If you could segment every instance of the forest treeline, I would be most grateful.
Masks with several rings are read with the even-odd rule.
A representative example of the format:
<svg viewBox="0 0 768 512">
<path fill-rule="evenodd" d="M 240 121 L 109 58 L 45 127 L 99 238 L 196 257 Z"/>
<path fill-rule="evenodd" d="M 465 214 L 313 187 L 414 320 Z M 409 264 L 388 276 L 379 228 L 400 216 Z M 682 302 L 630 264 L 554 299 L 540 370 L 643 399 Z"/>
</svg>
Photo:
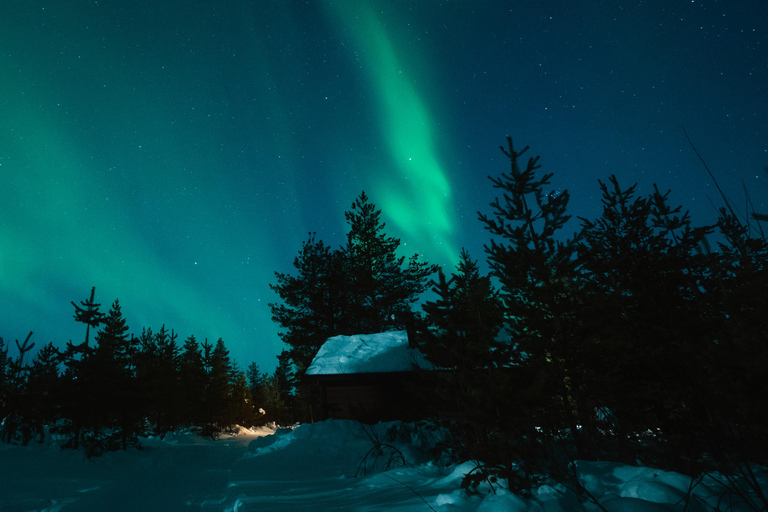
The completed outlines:
<svg viewBox="0 0 768 512">
<path fill-rule="evenodd" d="M 346 245 L 334 250 L 310 235 L 294 262 L 294 275 L 277 273 L 274 288 L 283 302 L 270 305 L 288 348 L 281 356 L 289 360 L 296 392 L 292 404 L 299 409 L 317 400 L 302 374 L 328 336 L 403 329 L 440 371 L 423 372 L 415 399 L 423 399 L 425 415 L 437 419 L 453 433 L 452 449 L 462 460 L 477 459 L 509 481 L 513 488 L 531 483 L 533 475 L 567 469 L 570 459 L 601 459 L 643 464 L 695 474 L 711 468 L 724 469 L 745 461 L 768 462 L 768 381 L 764 378 L 768 369 L 768 245 L 758 222 L 766 217 L 755 210 L 739 215 L 727 200 L 713 226 L 694 226 L 688 214 L 655 186 L 648 196 L 638 194 L 636 185 L 624 186 L 613 176 L 598 185 L 602 194 L 602 213 L 598 219 L 579 219 L 579 229 L 572 235 L 565 234 L 569 193 L 552 191 L 552 174 L 539 174 L 539 157 L 523 159 L 510 140 L 502 149 L 510 164 L 509 171 L 489 179 L 499 195 L 488 213 L 479 213 L 479 220 L 492 237 L 486 248 L 488 274 L 465 250 L 451 275 L 425 263 L 396 256 L 400 241 L 385 235 L 379 212 L 362 193 L 346 216 L 349 227 Z M 418 308 L 415 304 L 427 288 L 434 293 Z M 488 478 L 488 471 L 476 471 L 477 478 Z"/>
<path fill-rule="evenodd" d="M 26 444 L 35 439 L 43 441 L 48 434 L 58 435 L 63 447 L 81 448 L 90 456 L 112 450 L 139 446 L 139 435 L 159 435 L 183 427 L 197 427 L 202 435 L 214 437 L 236 425 L 252 426 L 279 420 L 284 408 L 280 386 L 284 380 L 279 367 L 272 376 L 261 373 L 254 362 L 243 372 L 231 358 L 223 340 L 198 342 L 193 334 L 181 342 L 175 332 L 162 326 L 156 333 L 146 327 L 138 337 L 130 333 L 117 299 L 106 314 L 100 311 L 92 290 L 90 298 L 75 305 L 75 319 L 86 325 L 86 340 L 78 344 L 69 342 L 62 351 L 50 342 L 30 357 L 34 345 L 31 333 L 23 343 L 16 341 L 17 355 L 9 358 L 9 348 L 0 337 L 0 441 Z M 91 327 L 98 332 L 89 340 Z"/>
<path fill-rule="evenodd" d="M 180 344 L 174 332 L 144 330 L 138 338 L 128 334 L 117 300 L 106 315 L 94 314 L 93 297 L 76 308 L 76 319 L 98 330 L 93 343 L 69 344 L 63 352 L 48 344 L 27 364 L 28 343 L 18 343 L 20 356 L 11 360 L 0 343 L 0 401 L 3 439 L 30 439 L 52 424 L 72 445 L 129 446 L 146 427 L 161 431 L 194 424 L 210 435 L 236 423 L 312 421 L 319 410 L 318 390 L 304 374 L 327 337 L 403 329 L 439 371 L 420 372 L 413 397 L 424 404 L 422 411 L 451 432 L 449 451 L 459 459 L 484 461 L 483 470 L 472 472 L 473 478 L 506 478 L 514 489 L 531 485 L 537 474 L 567 472 L 569 461 L 579 459 L 623 461 L 695 474 L 712 469 L 750 473 L 744 462 L 768 463 L 768 382 L 765 377 L 768 366 L 768 244 L 759 224 L 766 216 L 754 211 L 739 215 L 727 200 L 713 226 L 694 226 L 688 214 L 657 187 L 644 197 L 612 176 L 599 184 L 603 211 L 597 219 L 579 219 L 577 232 L 567 235 L 569 193 L 552 191 L 552 173 L 539 174 L 539 156 L 525 160 L 509 138 L 502 150 L 509 160 L 509 170 L 489 179 L 498 196 L 478 221 L 491 234 L 485 253 L 488 272 L 465 250 L 452 273 L 401 253 L 400 240 L 386 235 L 382 214 L 363 191 L 345 214 L 348 228 L 345 245 L 334 249 L 310 234 L 293 262 L 294 273 L 276 273 L 272 289 L 281 300 L 269 305 L 285 346 L 273 376 L 262 375 L 254 363 L 244 373 L 231 361 L 223 341 L 198 343 L 192 336 Z"/>
</svg>

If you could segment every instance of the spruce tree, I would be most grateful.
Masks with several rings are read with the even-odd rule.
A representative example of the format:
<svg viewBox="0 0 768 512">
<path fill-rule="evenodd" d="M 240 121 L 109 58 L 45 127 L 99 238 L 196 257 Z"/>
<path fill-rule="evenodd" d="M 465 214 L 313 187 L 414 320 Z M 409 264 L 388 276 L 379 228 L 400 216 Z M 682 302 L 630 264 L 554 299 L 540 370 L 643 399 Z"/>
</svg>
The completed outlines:
<svg viewBox="0 0 768 512">
<path fill-rule="evenodd" d="M 206 418 L 204 414 L 206 403 L 206 386 L 207 376 L 203 361 L 203 353 L 195 337 L 191 335 L 185 341 L 181 351 L 179 366 L 180 391 L 179 395 L 181 423 L 188 425 L 202 425 Z"/>
<path fill-rule="evenodd" d="M 293 423 L 292 418 L 288 418 L 290 412 L 294 404 L 294 382 L 295 376 L 291 361 L 290 355 L 288 351 L 283 350 L 278 356 L 278 364 L 274 372 L 276 386 L 280 401 L 285 409 L 279 419 L 283 423 Z"/>
<path fill-rule="evenodd" d="M 122 315 L 120 304 L 116 298 L 104 321 L 104 326 L 96 335 L 97 346 L 86 360 L 84 368 L 91 398 L 91 427 L 93 432 L 92 454 L 97 454 L 99 450 L 117 448 L 118 446 L 110 444 L 113 437 L 101 429 L 119 428 L 119 447 L 137 446 L 142 416 L 140 405 L 140 392 L 135 370 L 135 357 L 139 340 L 128 334 L 129 327 Z"/>
<path fill-rule="evenodd" d="M 258 407 L 260 403 L 260 397 L 261 389 L 264 383 L 265 376 L 259 369 L 258 364 L 254 362 L 249 365 L 246 372 L 246 376 L 251 395 L 251 400 Z"/>
<path fill-rule="evenodd" d="M 28 405 L 28 419 L 38 434 L 40 443 L 44 441 L 45 425 L 55 422 L 60 415 L 59 368 L 60 352 L 52 343 L 48 343 L 37 353 L 30 367 L 26 391 L 26 401 Z"/>
<path fill-rule="evenodd" d="M 158 332 L 153 334 L 151 329 L 145 329 L 140 337 L 141 343 L 141 348 L 139 356 L 138 372 L 142 391 L 146 399 L 146 414 L 148 418 L 155 426 L 161 435 L 179 425 L 181 402 L 178 398 L 180 393 L 179 370 L 179 348 L 176 341 L 178 336 L 172 329 L 169 333 L 164 324 Z"/>
<path fill-rule="evenodd" d="M 8 356 L 8 349 L 2 337 L 0 337 L 0 417 L 5 417 L 7 413 L 8 402 L 9 384 L 10 377 L 9 372 L 9 368 L 10 362 Z"/>
<path fill-rule="evenodd" d="M 15 342 L 18 350 L 17 358 L 7 359 L 6 390 L 5 397 L 6 415 L 0 423 L 0 440 L 9 443 L 20 440 L 23 445 L 27 444 L 33 435 L 33 426 L 29 422 L 30 410 L 26 395 L 29 371 L 27 363 L 27 355 L 36 344 L 30 343 L 31 331 L 23 343 Z"/>
<path fill-rule="evenodd" d="M 208 416 L 206 424 L 204 428 L 205 434 L 214 437 L 221 431 L 231 426 L 227 422 L 227 412 L 231 387 L 231 374 L 233 367 L 229 356 L 229 352 L 224 343 L 223 339 L 219 338 L 215 345 L 203 344 L 204 360 L 208 367 L 206 389 L 206 405 Z"/>
<path fill-rule="evenodd" d="M 505 361 L 509 361 L 510 343 L 501 336 L 504 320 L 502 303 L 488 276 L 481 275 L 477 262 L 472 260 L 468 252 L 463 250 L 455 273 L 447 281 L 442 271 L 438 272 L 438 281 L 432 281 L 436 300 L 427 301 L 423 307 L 430 330 L 422 339 L 420 349 L 439 371 L 424 371 L 422 377 L 437 396 L 427 404 L 439 418 L 446 422 L 458 442 L 462 458 L 483 460 L 490 464 L 498 463 L 499 445 L 494 440 L 510 434 L 510 426 L 505 424 L 508 415 L 499 415 L 498 404 L 499 396 L 507 396 L 513 392 Z"/>
<path fill-rule="evenodd" d="M 596 221 L 581 220 L 583 228 L 579 248 L 582 275 L 591 309 L 582 316 L 596 340 L 589 355 L 592 379 L 589 394 L 595 408 L 608 407 L 616 420 L 612 430 L 621 432 L 622 439 L 655 429 L 662 429 L 667 444 L 659 449 L 663 459 L 688 458 L 692 447 L 685 447 L 693 437 L 687 427 L 698 423 L 707 407 L 701 397 L 708 395 L 709 384 L 701 377 L 701 358 L 713 331 L 713 315 L 707 312 L 705 293 L 712 283 L 708 277 L 707 258 L 698 250 L 710 228 L 693 228 L 688 214 L 669 206 L 669 192 L 662 194 L 656 187 L 649 197 L 636 197 L 636 184 L 623 190 L 614 175 L 607 183 L 599 182 L 602 193 L 603 213 Z M 625 446 L 617 457 L 635 458 L 634 447 Z M 668 465 L 669 460 L 646 460 L 646 463 Z"/>
<path fill-rule="evenodd" d="M 485 247 L 491 271 L 501 284 L 501 296 L 505 307 L 506 327 L 516 346 L 511 358 L 501 364 L 514 364 L 529 375 L 526 401 L 537 406 L 532 413 L 540 429 L 529 423 L 525 438 L 533 449 L 542 430 L 554 438 L 557 432 L 567 428 L 571 432 L 580 456 L 588 456 L 591 449 L 588 440 L 592 412 L 584 399 L 584 382 L 588 379 L 580 352 L 583 340 L 579 317 L 580 297 L 574 239 L 563 239 L 560 232 L 570 217 L 566 212 L 569 199 L 569 192 L 546 192 L 553 174 L 537 175 L 539 156 L 529 158 L 524 168 L 520 162 L 528 147 L 519 152 L 514 149 L 512 139 L 507 137 L 507 148 L 500 148 L 510 162 L 510 171 L 497 178 L 490 178 L 494 188 L 503 194 L 490 204 L 494 212 L 490 215 L 479 213 L 479 219 L 495 238 Z"/>
<path fill-rule="evenodd" d="M 768 244 L 765 239 L 726 210 L 720 209 L 717 229 L 723 238 L 718 244 L 720 251 L 713 271 L 712 316 L 719 321 L 712 342 L 706 345 L 707 361 L 703 366 L 712 377 L 716 408 L 711 414 L 713 427 L 711 450 L 722 464 L 721 470 L 733 470 L 735 461 L 751 461 L 764 464 L 768 461 L 768 442 L 764 433 L 768 427 L 768 413 L 764 405 L 768 399 L 768 385 L 765 378 L 765 370 L 768 366 L 768 292 Z"/>
</svg>

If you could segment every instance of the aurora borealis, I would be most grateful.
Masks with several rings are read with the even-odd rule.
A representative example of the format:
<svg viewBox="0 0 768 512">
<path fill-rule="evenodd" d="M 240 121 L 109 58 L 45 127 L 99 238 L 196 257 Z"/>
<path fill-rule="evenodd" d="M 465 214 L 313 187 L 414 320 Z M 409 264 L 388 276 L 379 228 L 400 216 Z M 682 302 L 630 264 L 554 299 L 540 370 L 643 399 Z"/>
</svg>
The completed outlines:
<svg viewBox="0 0 768 512">
<path fill-rule="evenodd" d="M 735 2 L 665 0 L 610 2 L 334 0 L 316 1 L 7 1 L 0 7 L 0 335 L 10 342 L 32 331 L 37 345 L 83 339 L 84 327 L 73 322 L 71 302 L 86 299 L 93 285 L 104 312 L 117 297 L 133 333 L 164 324 L 184 337 L 223 338 L 241 367 L 255 361 L 269 371 L 281 346 L 267 305 L 278 298 L 269 288 L 274 271 L 291 272 L 291 262 L 310 231 L 332 247 L 344 243 L 344 212 L 363 188 L 383 213 L 388 234 L 401 238 L 405 252 L 451 268 L 463 246 L 481 261 L 488 236 L 476 218 L 495 196 L 487 177 L 508 170 L 498 147 L 508 134 L 540 156 L 544 171 L 554 172 L 553 187 L 570 190 L 572 215 L 594 217 L 600 208 L 597 181 L 615 173 L 625 186 L 638 181 L 643 194 L 656 182 L 701 223 L 713 221 L 720 197 L 681 132 L 684 127 L 735 204 L 744 204 L 744 186 L 758 210 L 768 211 L 768 4 L 760 0 Z"/>
</svg>

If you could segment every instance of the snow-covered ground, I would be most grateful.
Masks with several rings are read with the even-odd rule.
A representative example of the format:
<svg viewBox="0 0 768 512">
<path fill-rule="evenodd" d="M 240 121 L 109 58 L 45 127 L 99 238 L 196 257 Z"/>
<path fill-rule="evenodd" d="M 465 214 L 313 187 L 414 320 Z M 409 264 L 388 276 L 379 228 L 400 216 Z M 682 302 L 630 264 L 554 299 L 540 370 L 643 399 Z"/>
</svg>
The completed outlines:
<svg viewBox="0 0 768 512">
<path fill-rule="evenodd" d="M 459 488 L 463 476 L 476 466 L 473 462 L 448 466 L 431 460 L 418 448 L 430 445 L 430 432 L 405 427 L 395 422 L 368 427 L 352 421 L 331 420 L 290 429 L 257 429 L 211 441 L 185 432 L 158 438 L 145 439 L 143 451 L 113 452 L 94 460 L 86 460 L 80 452 L 59 449 L 55 444 L 21 447 L 0 444 L 0 511 L 171 511 L 182 510 L 251 511 L 342 510 L 365 511 L 433 511 L 486 512 L 517 511 L 565 512 L 575 510 L 596 511 L 599 507 L 584 500 L 563 485 L 551 482 L 535 489 L 533 499 L 523 499 L 503 489 L 482 489 L 480 495 L 469 495 Z M 577 465 L 580 481 L 609 512 L 641 512 L 683 510 L 691 479 L 675 473 L 602 462 L 581 462 Z M 714 480 L 704 480 L 695 487 L 687 508 L 696 511 L 712 510 L 719 494 Z M 376 441 L 389 440 L 381 453 L 372 450 Z M 744 507 L 722 505 L 721 509 L 739 510 Z M 387 433 L 399 432 L 394 441 Z"/>
</svg>

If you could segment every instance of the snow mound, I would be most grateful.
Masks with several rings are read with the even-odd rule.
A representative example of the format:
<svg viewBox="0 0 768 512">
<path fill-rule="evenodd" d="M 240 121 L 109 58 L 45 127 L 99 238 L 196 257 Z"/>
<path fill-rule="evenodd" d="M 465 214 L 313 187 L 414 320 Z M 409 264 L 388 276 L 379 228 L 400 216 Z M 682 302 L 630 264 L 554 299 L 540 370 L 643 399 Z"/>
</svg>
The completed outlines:
<svg viewBox="0 0 768 512">
<path fill-rule="evenodd" d="M 397 372 L 409 371 L 415 367 L 429 369 L 431 366 L 420 352 L 409 347 L 407 331 L 394 331 L 374 334 L 330 337 L 323 345 L 305 374 L 310 375 L 325 375 Z"/>
<path fill-rule="evenodd" d="M 713 473 L 695 479 L 673 472 L 608 462 L 576 462 L 573 470 L 588 493 L 577 494 L 571 482 L 561 482 L 548 478 L 525 498 L 506 490 L 504 481 L 479 486 L 472 495 L 460 488 L 463 477 L 480 465 L 476 460 L 448 466 L 433 459 L 419 457 L 441 434 L 434 429 L 418 424 L 391 422 L 370 426 L 347 420 L 329 420 L 290 428 L 237 429 L 239 434 L 215 441 L 196 435 L 197 429 L 182 430 L 143 440 L 145 449 L 113 452 L 94 460 L 85 459 L 82 453 L 49 445 L 20 446 L 0 444 L 0 511 L 46 510 L 68 512 L 100 510 L 115 512 L 196 510 L 244 512 L 270 510 L 290 511 L 333 510 L 412 512 L 578 512 L 646 512 L 726 510 L 744 512 L 755 509 L 725 491 L 723 476 Z M 765 467 L 753 467 L 757 480 L 767 489 L 768 477 Z M 402 453 L 402 460 L 389 459 L 396 452 Z"/>
</svg>

